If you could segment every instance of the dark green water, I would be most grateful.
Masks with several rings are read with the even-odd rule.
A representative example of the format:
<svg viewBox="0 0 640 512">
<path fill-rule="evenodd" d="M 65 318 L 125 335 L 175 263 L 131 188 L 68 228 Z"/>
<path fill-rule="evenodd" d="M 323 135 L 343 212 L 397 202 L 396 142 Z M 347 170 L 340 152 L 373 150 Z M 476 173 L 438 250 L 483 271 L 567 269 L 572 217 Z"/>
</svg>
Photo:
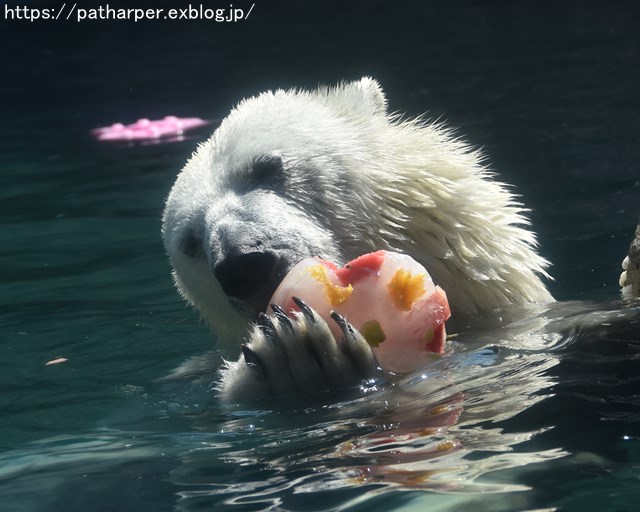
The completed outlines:
<svg viewBox="0 0 640 512">
<path fill-rule="evenodd" d="M 459 510 L 636 510 L 640 497 L 640 330 L 637 307 L 618 303 L 617 275 L 640 211 L 640 9 L 632 2 L 503 3 L 359 2 L 262 2 L 256 4 L 248 21 L 224 25 L 200 22 L 145 23 L 107 22 L 97 23 L 0 21 L 2 76 L 0 95 L 0 510 L 32 511 L 138 510 Z M 534 350 L 497 348 L 506 334 L 492 333 L 493 341 L 474 340 L 405 385 L 410 397 L 389 392 L 367 397 L 321 397 L 321 402 L 266 406 L 263 410 L 221 409 L 209 391 L 213 377 L 170 383 L 156 381 L 189 357 L 209 350 L 215 340 L 174 291 L 160 238 L 160 218 L 164 201 L 176 174 L 205 133 L 177 143 L 147 145 L 103 145 L 92 140 L 88 131 L 100 125 L 170 114 L 220 119 L 240 98 L 272 87 L 307 86 L 358 78 L 365 73 L 378 77 L 389 95 L 391 109 L 444 118 L 489 155 L 491 166 L 524 195 L 545 256 L 553 261 L 551 289 L 558 299 L 590 301 L 626 317 L 617 323 L 578 332 Z M 439 403 L 441 414 L 462 412 L 457 423 L 445 429 L 446 417 L 427 415 Z M 66 363 L 44 366 L 60 356 Z M 32 6 L 61 6 L 40 1 Z"/>
</svg>

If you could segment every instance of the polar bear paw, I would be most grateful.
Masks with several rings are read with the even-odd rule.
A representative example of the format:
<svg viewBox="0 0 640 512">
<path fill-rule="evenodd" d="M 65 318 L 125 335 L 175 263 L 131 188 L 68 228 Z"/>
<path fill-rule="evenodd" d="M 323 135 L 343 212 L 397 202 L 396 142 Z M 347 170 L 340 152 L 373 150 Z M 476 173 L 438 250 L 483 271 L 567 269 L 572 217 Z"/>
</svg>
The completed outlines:
<svg viewBox="0 0 640 512">
<path fill-rule="evenodd" d="M 331 313 L 332 320 L 336 322 L 343 334 L 339 341 L 334 338 L 325 320 L 301 300 L 294 297 L 294 301 L 300 310 L 292 319 L 279 305 L 271 304 L 273 315 L 260 314 L 257 323 L 253 328 L 249 342 L 242 345 L 242 354 L 236 362 L 227 362 L 221 372 L 221 379 L 218 385 L 218 391 L 223 402 L 248 402 L 267 397 L 297 393 L 305 393 L 354 386 L 365 380 L 380 377 L 382 372 L 370 347 L 358 331 L 342 316 L 335 312 Z"/>
<path fill-rule="evenodd" d="M 622 295 L 626 298 L 630 298 L 640 297 L 640 224 L 636 229 L 634 240 L 632 242 L 627 256 L 622 263 L 623 271 L 620 277 L 620 285 L 622 289 Z"/>
</svg>

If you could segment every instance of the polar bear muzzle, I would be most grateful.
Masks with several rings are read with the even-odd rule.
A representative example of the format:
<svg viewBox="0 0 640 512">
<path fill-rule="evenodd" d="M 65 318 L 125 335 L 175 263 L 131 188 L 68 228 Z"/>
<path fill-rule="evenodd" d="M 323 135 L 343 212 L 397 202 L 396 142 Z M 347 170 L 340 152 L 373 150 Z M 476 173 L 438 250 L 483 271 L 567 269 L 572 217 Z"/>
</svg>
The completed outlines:
<svg viewBox="0 0 640 512">
<path fill-rule="evenodd" d="M 278 270 L 278 258 L 272 252 L 250 252 L 245 254 L 238 254 L 228 257 L 216 264 L 213 270 L 214 275 L 222 287 L 225 294 L 230 297 L 250 302 L 260 302 L 254 306 L 264 306 L 281 280 Z"/>
</svg>

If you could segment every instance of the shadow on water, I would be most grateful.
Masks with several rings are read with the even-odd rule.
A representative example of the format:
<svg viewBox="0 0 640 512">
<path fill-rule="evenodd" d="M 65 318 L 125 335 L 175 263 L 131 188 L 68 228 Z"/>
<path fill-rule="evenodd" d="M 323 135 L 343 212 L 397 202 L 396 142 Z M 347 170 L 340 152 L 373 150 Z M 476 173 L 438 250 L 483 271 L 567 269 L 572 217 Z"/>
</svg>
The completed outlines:
<svg viewBox="0 0 640 512">
<path fill-rule="evenodd" d="M 15 448 L 0 457 L 0 475 L 5 501 L 18 510 L 35 507 L 39 510 L 85 510 L 88 505 L 106 500 L 120 510 L 135 510 L 151 500 L 162 510 L 199 510 L 223 507 L 236 510 L 369 510 L 393 499 L 394 507 L 448 509 L 471 506 L 476 510 L 507 510 L 561 506 L 578 507 L 588 494 L 572 498 L 572 490 L 587 484 L 611 489 L 603 501 L 624 511 L 630 495 L 618 496 L 613 491 L 636 477 L 624 464 L 631 458 L 627 444 L 637 451 L 638 432 L 630 428 L 639 421 L 640 340 L 638 336 L 639 305 L 616 305 L 585 312 L 585 306 L 565 303 L 483 335 L 461 335 L 450 354 L 433 361 L 427 368 L 378 389 L 373 385 L 341 396 L 333 393 L 268 402 L 254 409 L 218 406 L 210 395 L 211 378 L 121 389 L 130 406 L 106 429 L 46 439 Z M 562 323 L 565 335 L 548 328 Z"/>
</svg>

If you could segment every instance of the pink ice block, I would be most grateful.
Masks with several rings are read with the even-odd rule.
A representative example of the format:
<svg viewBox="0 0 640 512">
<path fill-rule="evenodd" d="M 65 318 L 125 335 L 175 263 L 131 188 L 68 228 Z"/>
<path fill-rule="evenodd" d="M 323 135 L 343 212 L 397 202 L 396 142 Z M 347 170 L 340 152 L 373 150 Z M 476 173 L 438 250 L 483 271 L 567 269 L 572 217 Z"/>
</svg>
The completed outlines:
<svg viewBox="0 0 640 512">
<path fill-rule="evenodd" d="M 205 120 L 198 118 L 180 118 L 173 116 L 167 116 L 159 120 L 140 119 L 133 124 L 125 125 L 121 123 L 115 123 L 110 126 L 98 128 L 92 131 L 93 135 L 99 140 L 104 141 L 156 140 L 173 136 L 180 136 L 185 132 L 191 130 L 210 124 L 210 121 Z"/>
<path fill-rule="evenodd" d="M 443 353 L 446 345 L 445 321 L 452 315 L 444 289 L 434 284 L 426 269 L 409 256 L 387 251 L 379 251 L 359 257 L 340 268 L 330 262 L 317 258 L 308 258 L 297 264 L 288 274 L 273 295 L 271 302 L 279 305 L 292 315 L 298 309 L 291 297 L 299 297 L 327 321 L 337 339 L 342 336 L 340 329 L 330 318 L 330 312 L 334 310 L 344 316 L 364 337 L 372 348 L 381 366 L 390 371 L 405 372 L 416 368 L 429 359 L 429 353 Z"/>
</svg>

